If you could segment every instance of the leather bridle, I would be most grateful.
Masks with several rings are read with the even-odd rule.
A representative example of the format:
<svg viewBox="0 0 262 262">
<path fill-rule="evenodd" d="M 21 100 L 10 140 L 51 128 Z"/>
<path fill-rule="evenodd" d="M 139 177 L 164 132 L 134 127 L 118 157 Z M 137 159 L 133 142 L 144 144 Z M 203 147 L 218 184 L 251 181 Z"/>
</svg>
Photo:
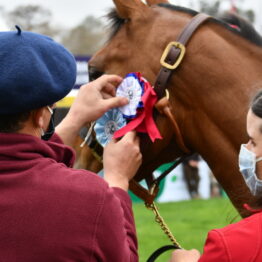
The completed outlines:
<svg viewBox="0 0 262 262">
<path fill-rule="evenodd" d="M 179 66 L 183 59 L 186 51 L 185 47 L 191 37 L 198 27 L 206 21 L 211 16 L 201 13 L 192 18 L 178 37 L 176 42 L 172 42 L 168 44 L 160 59 L 160 63 L 162 66 L 158 74 L 154 85 L 154 89 L 157 95 L 159 100 L 155 106 L 159 112 L 165 115 L 170 121 L 173 127 L 175 134 L 176 142 L 179 148 L 183 153 L 183 155 L 174 161 L 174 163 L 163 173 L 159 177 L 154 179 L 152 174 L 150 179 L 147 176 L 146 180 L 149 190 L 147 190 L 141 186 L 134 180 L 130 180 L 130 190 L 136 195 L 145 201 L 146 205 L 151 205 L 156 197 L 158 190 L 158 186 L 161 180 L 169 173 L 178 165 L 184 161 L 187 157 L 193 153 L 185 144 L 181 133 L 178 125 L 174 116 L 171 112 L 171 106 L 169 102 L 169 92 L 166 88 L 171 75 L 175 69 Z"/>
<path fill-rule="evenodd" d="M 174 129 L 175 136 L 177 145 L 183 153 L 183 155 L 174 161 L 170 168 L 169 168 L 156 179 L 152 176 L 145 178 L 149 189 L 146 189 L 133 179 L 130 182 L 129 189 L 138 197 L 145 201 L 146 205 L 151 205 L 156 197 L 158 191 L 158 187 L 161 180 L 186 158 L 193 153 L 185 144 L 178 125 L 174 116 L 171 112 L 171 106 L 169 102 L 169 93 L 167 87 L 168 82 L 173 71 L 179 66 L 183 59 L 186 51 L 185 47 L 191 37 L 198 27 L 210 18 L 208 15 L 201 13 L 192 18 L 178 37 L 175 42 L 170 42 L 163 53 L 160 62 L 162 66 L 158 74 L 154 85 L 154 89 L 158 97 L 158 101 L 155 106 L 158 111 L 169 119 Z M 87 144 L 91 149 L 97 159 L 102 162 L 102 148 L 96 140 L 94 132 L 88 132 L 90 133 L 87 139 Z"/>
</svg>

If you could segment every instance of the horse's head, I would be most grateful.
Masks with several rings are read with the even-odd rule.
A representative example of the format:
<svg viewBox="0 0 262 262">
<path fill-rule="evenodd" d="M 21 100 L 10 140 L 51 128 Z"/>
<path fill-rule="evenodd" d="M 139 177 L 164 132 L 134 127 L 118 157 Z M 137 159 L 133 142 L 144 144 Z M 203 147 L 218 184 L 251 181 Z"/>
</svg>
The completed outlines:
<svg viewBox="0 0 262 262">
<path fill-rule="evenodd" d="M 186 46 L 186 54 L 181 65 L 175 71 L 166 86 L 170 93 L 170 113 L 175 119 L 181 133 L 182 141 L 191 152 L 197 151 L 208 163 L 216 177 L 240 211 L 245 200 L 251 197 L 239 172 L 238 163 L 238 155 L 240 144 L 246 142 L 248 138 L 245 129 L 245 124 L 250 96 L 261 81 L 262 51 L 262 39 L 254 33 L 248 36 L 242 33 L 242 25 L 240 31 L 232 28 L 224 22 L 211 18 L 193 34 Z M 111 35 L 106 45 L 92 57 L 89 63 L 90 69 L 90 80 L 103 73 L 112 74 L 117 74 L 124 77 L 128 72 L 140 72 L 154 86 L 160 67 L 160 59 L 165 48 L 169 42 L 176 41 L 185 27 L 197 13 L 193 10 L 171 5 L 162 0 L 146 0 L 146 5 L 140 0 L 114 0 L 116 9 L 109 14 L 112 23 Z M 174 126 L 167 115 L 154 111 L 154 117 L 163 139 L 152 144 L 146 135 L 141 135 L 141 148 L 143 155 L 143 163 L 137 175 L 138 180 L 149 175 L 156 167 L 181 155 L 183 151 L 173 129 Z"/>
<path fill-rule="evenodd" d="M 155 5 L 161 2 L 164 6 L 167 1 L 149 1 L 145 4 L 139 0 L 115 0 L 116 9 L 109 14 L 111 21 L 111 34 L 106 46 L 96 53 L 89 62 L 89 69 L 90 79 L 94 79 L 104 73 L 111 74 L 116 74 L 123 76 L 130 72 L 140 72 L 153 85 L 160 67 L 160 58 L 167 44 L 174 39 L 174 37 L 180 33 L 180 31 L 191 17 L 189 14 L 180 13 L 180 18 L 176 22 L 176 27 L 170 28 L 170 22 L 174 20 L 173 10 Z M 177 156 L 181 155 L 182 151 L 176 144 L 172 127 L 168 118 L 164 115 L 156 111 L 154 115 L 157 125 L 164 140 L 158 140 L 153 144 L 146 135 L 141 135 L 141 148 L 143 155 L 143 165 L 141 169 L 142 173 L 138 174 L 139 179 L 146 175 L 144 170 L 151 172 L 158 166 L 164 162 L 171 161 Z M 175 108 L 178 109 L 179 105 L 178 103 Z"/>
<path fill-rule="evenodd" d="M 168 26 L 174 18 L 173 12 L 157 5 L 152 5 L 152 3 L 167 2 L 163 0 L 155 1 L 147 1 L 148 5 L 144 4 L 141 0 L 114 0 L 116 7 L 108 16 L 111 21 L 111 33 L 108 41 L 104 48 L 96 53 L 89 62 L 89 73 L 91 79 L 95 78 L 103 73 L 112 74 L 117 74 L 123 76 L 130 72 L 137 71 L 141 72 L 146 79 L 153 84 L 160 67 L 159 61 L 163 51 L 168 43 L 173 40 L 174 35 L 177 35 L 182 27 L 188 19 L 183 18 L 184 14 L 180 15 L 182 18 L 181 21 L 177 21 L 176 27 L 170 28 Z"/>
</svg>

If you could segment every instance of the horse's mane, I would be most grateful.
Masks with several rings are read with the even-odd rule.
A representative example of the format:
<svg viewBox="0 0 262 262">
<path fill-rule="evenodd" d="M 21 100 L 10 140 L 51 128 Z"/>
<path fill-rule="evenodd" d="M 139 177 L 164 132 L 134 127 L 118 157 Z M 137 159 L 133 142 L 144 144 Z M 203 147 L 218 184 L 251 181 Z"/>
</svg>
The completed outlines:
<svg viewBox="0 0 262 262">
<path fill-rule="evenodd" d="M 237 15 L 231 13 L 227 13 L 222 16 L 217 18 L 213 17 L 209 19 L 216 23 L 220 24 L 228 30 L 232 31 L 232 32 L 237 34 L 251 42 L 259 46 L 262 46 L 262 38 L 252 25 L 248 21 L 241 17 Z M 111 40 L 114 35 L 119 31 L 122 25 L 129 20 L 119 17 L 117 13 L 116 9 L 112 9 L 107 16 L 110 22 L 110 33 L 109 40 Z M 193 16 L 197 15 L 199 12 L 196 11 L 189 8 L 174 5 L 167 3 L 162 3 L 157 5 L 158 6 L 173 10 L 187 13 Z M 238 27 L 238 29 L 233 28 L 231 25 L 234 25 Z"/>
<path fill-rule="evenodd" d="M 254 43 L 260 46 L 262 46 L 262 39 L 261 35 L 257 32 L 253 26 L 253 25 L 243 18 L 238 15 L 230 13 L 225 13 L 225 14 L 219 17 L 219 19 L 227 23 L 228 24 L 237 26 L 240 30 L 240 34 L 245 38 Z"/>
<path fill-rule="evenodd" d="M 237 34 L 238 34 L 249 41 L 259 46 L 262 46 L 262 38 L 258 32 L 257 32 L 253 26 L 253 25 L 243 18 L 235 14 L 229 13 L 227 13 L 217 18 L 213 17 L 210 19 L 214 22 L 220 24 L 229 30 Z M 177 11 L 179 11 L 187 13 L 193 16 L 197 15 L 199 12 L 195 11 L 191 9 L 166 3 L 159 4 L 159 6 L 162 7 Z M 240 30 L 235 29 L 230 25 L 233 25 L 237 26 Z"/>
</svg>

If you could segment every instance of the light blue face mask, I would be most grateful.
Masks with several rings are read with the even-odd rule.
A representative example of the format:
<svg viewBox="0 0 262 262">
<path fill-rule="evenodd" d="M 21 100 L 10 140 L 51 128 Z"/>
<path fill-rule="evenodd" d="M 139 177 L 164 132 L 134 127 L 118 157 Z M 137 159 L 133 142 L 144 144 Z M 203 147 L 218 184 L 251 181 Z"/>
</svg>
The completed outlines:
<svg viewBox="0 0 262 262">
<path fill-rule="evenodd" d="M 256 155 L 251 151 L 246 148 L 246 144 L 242 144 L 241 147 L 239 155 L 239 168 L 247 185 L 251 192 L 254 196 L 261 195 L 262 195 L 262 180 L 258 179 L 256 173 L 255 174 L 256 168 L 256 164 L 257 162 L 262 160 L 262 157 L 256 159 Z"/>
</svg>

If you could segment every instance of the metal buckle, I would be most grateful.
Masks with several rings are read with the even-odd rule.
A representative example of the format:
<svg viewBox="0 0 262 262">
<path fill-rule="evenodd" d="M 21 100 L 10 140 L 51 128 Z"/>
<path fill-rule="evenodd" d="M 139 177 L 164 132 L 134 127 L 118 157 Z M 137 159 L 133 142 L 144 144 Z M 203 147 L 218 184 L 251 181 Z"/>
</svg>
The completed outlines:
<svg viewBox="0 0 262 262">
<path fill-rule="evenodd" d="M 185 47 L 182 43 L 178 42 L 170 42 L 167 46 L 163 53 L 161 58 L 160 60 L 160 64 L 164 67 L 168 69 L 173 70 L 177 68 L 180 64 L 185 54 L 186 49 Z M 174 47 L 178 49 L 180 49 L 180 53 L 177 59 L 173 65 L 169 64 L 165 62 L 166 59 L 168 54 L 172 47 Z"/>
</svg>

